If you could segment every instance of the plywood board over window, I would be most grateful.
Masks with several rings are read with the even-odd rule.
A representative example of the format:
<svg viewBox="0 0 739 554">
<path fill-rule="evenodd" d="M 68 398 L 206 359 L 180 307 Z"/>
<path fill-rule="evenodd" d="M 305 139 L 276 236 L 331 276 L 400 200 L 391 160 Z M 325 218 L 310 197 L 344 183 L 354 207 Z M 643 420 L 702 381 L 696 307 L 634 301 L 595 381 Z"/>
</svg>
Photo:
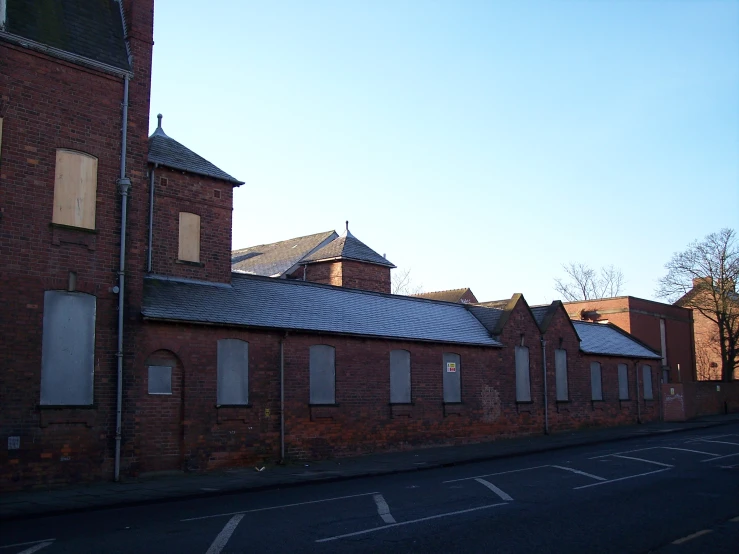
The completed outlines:
<svg viewBox="0 0 739 554">
<path fill-rule="evenodd" d="M 55 185 L 54 192 L 54 205 L 52 221 L 54 223 L 89 229 L 95 229 L 95 219 L 98 159 L 88 154 L 64 149 L 58 149 L 56 155 Z"/>
<path fill-rule="evenodd" d="M 184 212 L 180 212 L 179 217 L 179 244 L 178 259 L 183 261 L 200 262 L 200 216 L 190 213 Z"/>
</svg>

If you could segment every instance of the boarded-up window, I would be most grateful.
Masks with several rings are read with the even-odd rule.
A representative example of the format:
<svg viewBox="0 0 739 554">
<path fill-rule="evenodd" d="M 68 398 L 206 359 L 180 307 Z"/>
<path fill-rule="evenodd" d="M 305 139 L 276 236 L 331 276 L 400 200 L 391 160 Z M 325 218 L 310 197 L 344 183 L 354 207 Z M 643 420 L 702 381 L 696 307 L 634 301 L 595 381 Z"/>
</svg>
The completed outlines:
<svg viewBox="0 0 739 554">
<path fill-rule="evenodd" d="M 529 361 L 529 351 L 528 347 L 518 346 L 515 349 L 516 381 L 516 400 L 519 402 L 526 402 L 531 401 L 530 372 Z"/>
<path fill-rule="evenodd" d="M 454 353 L 443 353 L 443 401 L 448 403 L 461 402 L 461 359 L 459 355 Z"/>
<path fill-rule="evenodd" d="M 179 217 L 179 242 L 178 259 L 183 261 L 200 262 L 200 216 L 190 213 L 184 212 L 180 212 Z"/>
<path fill-rule="evenodd" d="M 556 399 L 559 401 L 565 401 L 569 400 L 568 393 L 567 354 L 566 350 L 562 349 L 555 349 L 555 365 L 556 387 Z"/>
<path fill-rule="evenodd" d="M 56 161 L 54 199 L 52 222 L 59 224 L 91 229 L 95 229 L 95 219 L 98 159 L 87 154 L 62 149 L 56 151 Z"/>
<path fill-rule="evenodd" d="M 406 350 L 392 350 L 390 353 L 390 403 L 411 403 L 411 385 L 410 362 L 410 352 Z"/>
<path fill-rule="evenodd" d="M 628 377 L 628 368 L 626 364 L 618 364 L 618 373 L 619 395 L 619 400 L 629 400 Z"/>
<path fill-rule="evenodd" d="M 601 365 L 599 362 L 591 362 L 591 380 L 592 400 L 603 400 L 602 384 Z"/>
<path fill-rule="evenodd" d="M 172 366 L 148 366 L 148 393 L 154 395 L 172 395 Z"/>
<path fill-rule="evenodd" d="M 238 339 L 223 339 L 218 341 L 217 348 L 217 405 L 243 405 L 248 404 L 248 343 Z"/>
<path fill-rule="evenodd" d="M 644 397 L 645 400 L 649 400 L 653 399 L 652 379 L 652 375 L 651 366 L 645 364 L 642 368 L 643 377 Z"/>
<path fill-rule="evenodd" d="M 335 348 L 327 345 L 312 345 L 310 349 L 310 404 L 335 404 Z"/>
<path fill-rule="evenodd" d="M 666 321 L 663 317 L 660 320 L 660 333 L 661 345 L 662 363 L 662 367 L 667 366 L 668 361 L 667 356 L 666 333 Z"/>
<path fill-rule="evenodd" d="M 0 160 L 2 156 L 2 136 L 3 122 L 3 118 L 0 118 Z"/>
<path fill-rule="evenodd" d="M 96 298 L 91 295 L 76 292 L 56 291 L 45 291 L 44 298 L 41 387 L 41 395 L 40 404 L 45 405 L 88 405 L 93 403 L 93 387 L 94 365 Z"/>
</svg>

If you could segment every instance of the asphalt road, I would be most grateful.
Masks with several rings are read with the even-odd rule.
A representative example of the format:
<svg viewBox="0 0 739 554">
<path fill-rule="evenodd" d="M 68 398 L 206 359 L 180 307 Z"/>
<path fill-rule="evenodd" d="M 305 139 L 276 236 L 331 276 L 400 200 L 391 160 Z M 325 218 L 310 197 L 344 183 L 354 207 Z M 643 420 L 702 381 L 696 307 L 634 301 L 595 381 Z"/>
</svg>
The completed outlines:
<svg viewBox="0 0 739 554">
<path fill-rule="evenodd" d="M 402 552 L 589 552 L 689 554 L 694 553 L 739 553 L 739 425 L 687 432 L 412 473 L 266 491 L 7 522 L 0 529 L 0 554 L 123 553 L 189 553 Z"/>
</svg>

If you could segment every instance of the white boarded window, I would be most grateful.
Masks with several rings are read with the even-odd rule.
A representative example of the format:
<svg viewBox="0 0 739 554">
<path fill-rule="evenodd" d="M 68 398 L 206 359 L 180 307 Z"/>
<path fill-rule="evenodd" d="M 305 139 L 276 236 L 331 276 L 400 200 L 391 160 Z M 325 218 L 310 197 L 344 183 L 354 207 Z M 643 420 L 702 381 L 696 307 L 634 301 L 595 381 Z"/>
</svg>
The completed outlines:
<svg viewBox="0 0 739 554">
<path fill-rule="evenodd" d="M 390 403 L 411 403 L 411 385 L 410 362 L 410 352 L 406 350 L 392 350 L 390 353 Z"/>
<path fill-rule="evenodd" d="M 603 400 L 602 384 L 602 380 L 601 365 L 599 362 L 591 362 L 591 382 L 592 400 Z"/>
<path fill-rule="evenodd" d="M 526 402 L 531 401 L 530 372 L 529 363 L 529 351 L 528 347 L 516 346 L 515 351 L 516 379 L 516 400 L 519 402 Z"/>
<path fill-rule="evenodd" d="M 462 401 L 461 396 L 461 360 L 460 355 L 453 353 L 443 353 L 443 401 L 446 403 L 458 403 Z"/>
<path fill-rule="evenodd" d="M 666 321 L 663 317 L 660 320 L 660 337 L 661 343 L 662 365 L 664 367 L 666 367 L 668 362 L 667 355 L 666 332 Z"/>
<path fill-rule="evenodd" d="M 59 149 L 56 153 L 56 160 L 53 213 L 52 222 L 58 224 L 91 229 L 95 229 L 95 219 L 98 159 L 90 155 L 69 150 Z"/>
<path fill-rule="evenodd" d="M 218 341 L 217 348 L 217 405 L 248 405 L 248 342 L 237 339 L 223 339 Z"/>
<path fill-rule="evenodd" d="M 652 375 L 651 366 L 645 364 L 642 368 L 643 377 L 644 399 L 649 400 L 653 399 L 652 379 Z"/>
<path fill-rule="evenodd" d="M 567 359 L 567 352 L 563 349 L 555 349 L 555 366 L 556 388 L 556 399 L 559 401 L 565 401 L 569 400 L 568 391 Z"/>
<path fill-rule="evenodd" d="M 172 366 L 148 366 L 148 393 L 151 395 L 172 395 Z"/>
<path fill-rule="evenodd" d="M 93 387 L 94 365 L 96 297 L 84 293 L 61 291 L 45 291 L 44 298 L 42 349 L 41 387 L 40 404 L 45 405 L 89 405 L 93 403 Z"/>
<path fill-rule="evenodd" d="M 310 404 L 335 404 L 335 348 L 327 345 L 314 345 L 310 347 Z"/>
<path fill-rule="evenodd" d="M 200 216 L 192 213 L 184 212 L 180 212 L 179 217 L 179 242 L 178 259 L 182 261 L 200 262 Z"/>
<path fill-rule="evenodd" d="M 618 364 L 618 373 L 619 395 L 619 400 L 629 400 L 628 375 L 628 368 L 626 364 Z"/>
</svg>

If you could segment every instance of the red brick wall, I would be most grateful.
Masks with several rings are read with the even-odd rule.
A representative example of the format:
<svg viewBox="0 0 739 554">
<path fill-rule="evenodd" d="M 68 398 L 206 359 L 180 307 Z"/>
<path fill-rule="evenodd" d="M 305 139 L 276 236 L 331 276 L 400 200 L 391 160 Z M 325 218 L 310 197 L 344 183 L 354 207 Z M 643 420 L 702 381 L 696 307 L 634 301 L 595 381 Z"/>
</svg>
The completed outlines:
<svg viewBox="0 0 739 554">
<path fill-rule="evenodd" d="M 437 344 L 290 333 L 285 340 L 286 447 L 288 458 L 313 459 L 439 445 L 485 441 L 497 438 L 544 433 L 544 423 L 540 333 L 523 300 L 515 307 L 500 338 L 506 346 L 499 348 Z M 181 425 L 183 469 L 202 470 L 274 460 L 279 457 L 279 382 L 280 340 L 284 333 L 146 322 L 146 337 L 129 378 L 127 404 L 131 413 L 125 435 L 131 437 L 124 457 L 124 471 L 133 474 L 161 469 L 148 453 L 162 426 Z M 636 399 L 630 382 L 631 400 L 618 401 L 617 362 L 628 362 L 631 380 L 634 376 L 632 361 L 579 355 L 577 339 L 563 312 L 555 317 L 547 332 L 549 414 L 552 431 L 590 426 L 626 424 L 636 422 Z M 249 407 L 216 407 L 217 340 L 234 337 L 249 342 Z M 334 346 L 336 357 L 336 406 L 310 406 L 309 348 L 317 343 Z M 166 407 L 177 400 L 147 395 L 147 359 L 166 350 L 181 363 L 182 415 Z M 390 405 L 389 356 L 392 349 L 405 349 L 411 352 L 412 405 Z M 461 355 L 462 404 L 443 404 L 443 355 L 446 351 Z M 531 403 L 516 403 L 514 345 L 521 343 L 521 335 L 530 352 Z M 559 337 L 569 354 L 570 403 L 555 403 L 554 346 L 559 346 Z M 590 360 L 602 362 L 604 402 L 594 403 L 590 400 Z M 653 371 L 655 401 L 640 401 L 643 421 L 658 419 L 657 371 Z"/>
<path fill-rule="evenodd" d="M 705 382 L 685 383 L 685 408 L 687 419 L 700 416 L 739 412 L 739 382 Z"/>
<path fill-rule="evenodd" d="M 390 268 L 383 266 L 350 260 L 341 260 L 339 261 L 314 263 L 307 266 L 305 276 L 308 281 L 376 292 L 390 293 L 391 289 Z"/>
<path fill-rule="evenodd" d="M 219 282 L 230 282 L 231 272 L 231 255 L 232 211 L 233 187 L 230 183 L 197 175 L 160 167 L 155 169 L 155 201 L 152 255 L 152 271 L 158 274 Z M 179 212 L 193 213 L 200 216 L 200 264 L 178 261 L 179 243 Z"/>
<path fill-rule="evenodd" d="M 667 364 L 670 369 L 669 376 L 670 382 L 685 382 L 694 380 L 695 359 L 692 339 L 693 327 L 691 311 L 680 307 L 633 297 L 619 297 L 608 299 L 600 299 L 585 301 L 564 303 L 565 308 L 572 319 L 580 320 L 583 310 L 589 320 L 598 321 L 607 320 L 628 332 L 658 352 L 662 351 L 660 328 L 660 319 L 665 319 L 666 337 Z M 680 364 L 680 373 L 678 377 L 677 364 Z"/>
<path fill-rule="evenodd" d="M 3 262 L 0 290 L 0 302 L 7 317 L 0 319 L 0 388 L 3 392 L 0 436 L 20 436 L 20 450 L 0 449 L 0 487 L 5 490 L 111 478 L 114 441 L 117 307 L 118 296 L 110 291 L 117 282 L 121 199 L 116 187 L 120 166 L 123 78 L 88 69 L 0 41 L 0 115 L 4 118 L 0 171 L 0 252 Z M 40 408 L 41 346 L 44 290 L 67 289 L 69 271 L 77 272 L 77 290 L 96 295 L 96 330 L 94 404 L 80 408 Z M 127 322 L 134 323 L 140 310 L 146 224 L 147 202 L 146 166 L 151 50 L 152 2 L 147 3 L 128 24 L 130 29 L 149 40 L 132 40 L 136 75 L 130 82 L 127 174 L 133 182 L 128 208 L 128 215 L 127 302 Z M 69 147 L 98 157 L 96 216 L 96 233 L 52 227 L 56 149 Z M 127 353 L 134 349 L 132 339 L 126 345 Z"/>
</svg>

